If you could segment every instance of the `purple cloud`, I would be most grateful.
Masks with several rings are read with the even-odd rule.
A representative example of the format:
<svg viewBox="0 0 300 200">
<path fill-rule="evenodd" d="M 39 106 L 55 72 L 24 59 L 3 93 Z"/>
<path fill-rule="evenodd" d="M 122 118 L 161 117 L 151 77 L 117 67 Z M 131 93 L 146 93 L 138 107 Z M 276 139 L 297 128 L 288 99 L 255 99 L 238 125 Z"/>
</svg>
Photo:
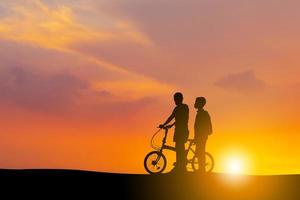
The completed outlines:
<svg viewBox="0 0 300 200">
<path fill-rule="evenodd" d="M 79 116 L 85 118 L 96 120 L 111 120 L 115 121 L 127 119 L 134 117 L 141 111 L 156 102 L 156 99 L 151 97 L 145 97 L 133 100 L 131 99 L 126 99 L 116 96 L 109 91 L 105 90 L 98 91 L 93 89 L 92 88 L 87 80 L 84 80 L 66 72 L 62 73 L 47 74 L 36 70 L 19 67 L 13 67 L 9 68 L 0 68 L 0 104 L 5 103 L 30 111 L 57 114 L 67 113 L 71 114 L 70 117 L 75 117 Z"/>
<path fill-rule="evenodd" d="M 250 71 L 246 71 L 239 73 L 237 73 L 229 74 L 221 78 L 215 82 L 215 85 L 222 88 L 230 91 L 234 91 L 242 93 L 245 93 L 253 91 L 257 91 L 262 89 L 266 86 L 265 85 L 264 81 L 258 79 L 253 71 L 249 70 Z"/>
<path fill-rule="evenodd" d="M 66 73 L 60 73 L 49 75 L 42 74 L 31 70 L 18 67 L 11 68 L 6 68 L 1 70 L 0 81 L 0 101 L 5 101 L 23 108 L 40 111 L 58 111 L 65 110 L 75 103 L 75 99 L 81 94 L 81 92 L 87 88 L 88 84 L 84 81 L 76 77 Z"/>
</svg>

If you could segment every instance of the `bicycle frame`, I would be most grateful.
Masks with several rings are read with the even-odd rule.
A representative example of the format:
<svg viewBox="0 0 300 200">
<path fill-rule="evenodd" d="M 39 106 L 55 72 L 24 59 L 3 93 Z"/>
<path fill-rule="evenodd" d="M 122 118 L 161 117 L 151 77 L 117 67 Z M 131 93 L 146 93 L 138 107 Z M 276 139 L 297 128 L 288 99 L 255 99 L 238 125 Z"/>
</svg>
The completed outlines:
<svg viewBox="0 0 300 200">
<path fill-rule="evenodd" d="M 168 150 L 176 152 L 177 149 L 173 146 L 167 145 L 166 142 L 167 142 L 168 130 L 171 127 L 166 127 L 159 129 L 152 137 L 151 142 L 151 146 L 156 150 L 147 154 L 144 160 L 144 166 L 147 172 L 151 174 L 158 173 L 160 173 L 164 171 L 167 164 L 167 160 L 163 152 L 164 150 Z M 196 154 L 196 147 L 195 140 L 193 139 L 189 139 L 187 141 L 188 143 L 185 147 L 185 154 L 187 163 L 187 167 L 186 165 L 188 171 L 197 171 L 199 168 L 199 163 Z M 206 172 L 211 172 L 214 166 L 214 160 L 211 154 L 205 152 L 205 168 Z M 154 141 L 153 140 L 157 134 L 162 129 L 165 131 L 161 145 L 155 145 Z M 157 165 L 161 158 L 162 158 L 163 161 L 163 165 Z M 148 167 L 150 166 L 154 167 L 156 166 L 158 167 L 153 170 Z M 151 160 L 152 155 L 156 156 L 155 158 Z M 174 161 L 173 166 L 177 165 Z M 161 170 L 159 171 L 154 171 L 156 170 Z"/>
<path fill-rule="evenodd" d="M 172 146 L 166 145 L 166 141 L 168 133 L 168 128 L 162 128 L 165 130 L 165 134 L 162 142 L 162 145 L 160 150 L 161 154 L 164 149 L 165 149 L 173 151 L 176 151 L 176 148 Z"/>
<path fill-rule="evenodd" d="M 174 146 L 166 145 L 167 136 L 168 134 L 168 129 L 170 128 L 162 128 L 165 130 L 165 134 L 162 142 L 162 145 L 159 151 L 161 154 L 163 151 L 164 150 L 168 150 L 175 151 L 176 153 L 176 148 Z M 195 151 L 190 147 L 193 145 L 193 141 L 195 140 L 192 139 L 188 139 L 187 142 L 189 142 L 188 148 L 186 149 L 185 150 L 187 156 L 187 153 L 191 150 L 195 155 Z"/>
</svg>

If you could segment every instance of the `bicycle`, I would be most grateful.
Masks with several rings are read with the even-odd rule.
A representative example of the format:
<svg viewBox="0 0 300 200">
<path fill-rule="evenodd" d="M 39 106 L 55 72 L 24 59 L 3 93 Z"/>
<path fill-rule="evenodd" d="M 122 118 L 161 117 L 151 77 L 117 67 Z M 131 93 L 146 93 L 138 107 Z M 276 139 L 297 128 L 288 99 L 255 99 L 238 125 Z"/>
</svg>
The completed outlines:
<svg viewBox="0 0 300 200">
<path fill-rule="evenodd" d="M 154 134 L 151 139 L 151 145 L 154 150 L 155 148 L 155 151 L 153 151 L 147 154 L 144 160 L 144 167 L 146 171 L 150 174 L 159 174 L 163 172 L 166 168 L 167 164 L 167 160 L 165 155 L 163 153 L 164 150 L 167 150 L 176 151 L 175 147 L 167 145 L 166 146 L 166 141 L 168 133 L 168 130 L 171 128 L 167 126 L 168 127 L 161 128 L 155 133 Z M 195 151 L 196 145 L 193 139 L 189 139 L 187 140 L 188 144 L 188 148 L 185 150 L 185 152 L 187 156 L 189 152 L 192 152 L 192 158 L 190 159 L 187 158 L 187 169 L 189 169 L 192 171 L 196 171 L 199 170 L 199 164 L 197 156 L 195 155 Z M 214 161 L 213 157 L 210 153 L 206 152 L 205 153 L 205 172 L 211 172 L 213 169 L 214 165 Z M 155 137 L 163 128 L 165 131 L 161 146 L 156 146 L 154 143 L 154 139 Z M 189 165 L 193 166 L 189 168 L 188 167 Z M 175 163 L 172 165 L 174 166 L 177 164 Z"/>
</svg>

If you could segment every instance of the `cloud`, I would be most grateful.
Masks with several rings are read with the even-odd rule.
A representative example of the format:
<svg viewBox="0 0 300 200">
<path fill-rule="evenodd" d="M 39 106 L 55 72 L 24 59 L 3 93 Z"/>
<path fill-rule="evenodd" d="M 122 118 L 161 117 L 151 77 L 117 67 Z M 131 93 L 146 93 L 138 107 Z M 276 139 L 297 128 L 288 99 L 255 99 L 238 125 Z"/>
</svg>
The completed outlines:
<svg viewBox="0 0 300 200">
<path fill-rule="evenodd" d="M 121 65 L 114 64 L 114 61 L 108 62 L 100 56 L 89 55 L 87 52 L 79 51 L 72 47 L 77 43 L 92 43 L 96 41 L 99 44 L 110 41 L 117 43 L 134 43 L 135 45 L 147 47 L 152 46 L 152 43 L 146 35 L 139 31 L 135 24 L 127 20 L 110 16 L 106 16 L 107 20 L 100 18 L 98 26 L 92 25 L 78 19 L 77 12 L 79 8 L 70 7 L 65 4 L 53 4 L 49 5 L 43 1 L 37 0 L 26 0 L 21 5 L 18 1 L 0 2 L 0 6 L 9 10 L 9 14 L 0 18 L 0 34 L 1 40 L 7 40 L 47 49 L 57 50 L 61 53 L 70 55 L 79 58 L 87 63 L 112 72 L 120 77 L 118 83 L 123 82 L 127 85 L 147 85 L 151 90 L 144 91 L 142 95 L 146 92 L 152 91 L 165 92 L 172 87 L 156 80 L 132 71 Z M 121 90 L 124 94 L 134 93 L 134 96 L 141 96 L 140 89 L 136 90 L 135 87 L 128 88 L 126 87 L 115 88 L 117 94 Z M 97 17 L 97 15 L 91 11 L 88 16 Z"/>
<path fill-rule="evenodd" d="M 20 67 L 0 68 L 0 106 L 7 105 L 23 109 L 27 111 L 36 112 L 41 112 L 45 114 L 68 114 L 73 117 L 74 112 L 78 116 L 95 119 L 100 119 L 109 121 L 133 117 L 140 111 L 146 107 L 152 105 L 156 102 L 156 98 L 151 96 L 132 99 L 121 95 L 119 96 L 114 94 L 108 90 L 95 89 L 89 81 L 80 78 L 67 72 L 55 73 L 45 73 L 41 71 Z"/>
<path fill-rule="evenodd" d="M 43 76 L 47 76 L 47 74 L 56 74 L 62 71 L 69 73 L 76 77 L 80 77 L 81 80 L 88 80 L 89 83 L 92 90 L 99 91 L 105 90 L 120 98 L 135 100 L 148 96 L 152 96 L 165 94 L 172 90 L 171 86 L 148 78 L 147 77 L 132 73 L 117 73 L 105 67 L 100 67 L 102 66 L 97 59 L 91 57 L 87 58 L 76 54 L 72 54 L 60 52 L 53 50 L 29 46 L 15 42 L 7 41 L 0 41 L 0 61 L 0 68 L 9 68 L 13 66 L 20 66 L 28 71 L 36 71 L 43 72 Z M 38 72 L 37 76 L 41 74 Z"/>
<path fill-rule="evenodd" d="M 110 97 L 103 93 L 98 95 L 98 102 L 87 106 L 83 110 L 79 111 L 85 116 L 88 116 L 98 120 L 99 119 L 107 121 L 119 121 L 117 120 L 127 121 L 138 116 L 140 118 L 141 116 L 145 117 L 146 114 L 149 114 L 149 108 L 153 107 L 158 101 L 158 99 L 154 97 L 144 97 L 139 99 L 133 100 L 120 98 L 109 93 Z"/>
<path fill-rule="evenodd" d="M 64 47 L 75 40 L 82 40 L 91 38 L 94 34 L 89 29 L 74 21 L 71 10 L 67 7 L 62 6 L 55 9 L 50 9 L 44 4 L 37 0 L 32 1 L 26 1 L 21 5 L 16 3 L 14 4 L 6 5 L 7 9 L 11 10 L 11 14 L 5 17 L 0 20 L 0 33 L 3 38 L 32 44 L 44 47 L 60 49 Z"/>
<path fill-rule="evenodd" d="M 104 58 L 128 66 L 130 70 L 173 83 L 180 85 L 187 85 L 191 87 L 200 82 L 206 84 L 229 70 L 236 71 L 240 70 L 240 66 L 255 63 L 255 70 L 262 72 L 268 65 L 282 70 L 282 66 L 287 59 L 295 60 L 297 56 L 297 39 L 300 29 L 292 24 L 298 24 L 300 19 L 298 9 L 300 2 L 288 0 L 288 4 L 283 4 L 278 1 L 267 0 L 263 1 L 255 0 L 246 2 L 237 0 L 223 1 L 213 1 L 207 0 L 199 1 L 193 0 L 189 1 L 175 0 L 115 0 L 105 1 L 91 0 L 93 6 L 99 10 L 104 10 L 112 16 L 129 20 L 134 24 L 154 42 L 159 51 L 154 52 L 139 50 L 131 46 L 111 45 L 99 44 L 98 48 L 94 46 L 95 52 Z M 91 52 L 90 46 L 84 48 Z M 144 54 L 140 57 L 139 52 Z M 170 71 L 175 72 L 168 75 Z M 279 11 L 283 14 L 278 15 Z"/>
<path fill-rule="evenodd" d="M 9 103 L 28 110 L 40 111 L 55 112 L 65 111 L 72 107 L 76 103 L 76 99 L 80 96 L 83 91 L 87 89 L 88 85 L 85 81 L 81 80 L 76 77 L 66 73 L 61 73 L 50 75 L 41 74 L 31 70 L 20 68 L 22 67 L 14 67 L 10 68 L 2 69 L 0 75 L 0 101 L 5 101 Z"/>
<path fill-rule="evenodd" d="M 151 41 L 142 33 L 138 31 L 134 24 L 127 21 L 110 18 L 109 21 L 110 26 L 106 26 L 105 21 L 103 21 L 103 26 L 99 25 L 97 28 L 81 23 L 78 19 L 72 8 L 64 5 L 59 5 L 50 7 L 45 3 L 39 0 L 27 0 L 21 4 L 13 1 L 8 3 L 4 2 L 0 2 L 0 6 L 10 11 L 9 15 L 6 15 L 0 19 L 0 34 L 3 38 L 24 42 L 49 48 L 62 49 L 66 49 L 70 44 L 79 42 L 95 40 L 101 41 L 114 40 L 129 41 L 143 45 L 151 45 Z M 101 20 L 99 20 L 100 24 L 101 24 Z"/>
<path fill-rule="evenodd" d="M 255 74 L 252 70 L 248 70 L 250 71 L 246 71 L 239 73 L 237 73 L 229 74 L 221 78 L 215 82 L 215 85 L 219 87 L 229 91 L 233 91 L 237 92 L 244 93 L 255 91 L 258 91 L 264 88 L 266 84 L 265 83 L 265 82 L 257 78 Z"/>
</svg>

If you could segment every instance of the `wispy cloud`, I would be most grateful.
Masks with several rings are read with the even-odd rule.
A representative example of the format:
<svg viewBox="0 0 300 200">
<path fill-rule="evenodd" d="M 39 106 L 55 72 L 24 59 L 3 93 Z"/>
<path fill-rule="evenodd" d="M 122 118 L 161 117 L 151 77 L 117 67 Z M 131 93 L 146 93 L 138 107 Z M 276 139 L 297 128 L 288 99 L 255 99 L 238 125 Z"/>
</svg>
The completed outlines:
<svg viewBox="0 0 300 200">
<path fill-rule="evenodd" d="M 58 112 L 65 111 L 71 108 L 81 94 L 88 86 L 87 82 L 83 81 L 76 77 L 66 73 L 60 73 L 52 75 L 42 74 L 28 69 L 24 69 L 20 67 L 9 68 L 1 69 L 0 82 L 0 88 L 1 92 L 0 97 L 0 101 L 5 101 L 10 104 L 17 105 L 18 107 L 25 108 L 31 110 L 37 111 Z"/>
<path fill-rule="evenodd" d="M 64 5 L 50 7 L 42 1 L 38 0 L 26 0 L 21 5 L 18 1 L 5 2 L 1 2 L 0 5 L 10 11 L 10 14 L 0 18 L 0 35 L 1 39 L 14 41 L 44 48 L 53 49 L 64 53 L 71 54 L 76 57 L 80 57 L 90 63 L 100 68 L 104 68 L 120 75 L 118 82 L 120 88 L 112 87 L 113 92 L 117 93 L 124 90 L 123 94 L 134 94 L 130 96 L 142 96 L 140 87 L 134 87 L 126 88 L 126 85 L 145 85 L 153 91 L 160 93 L 171 89 L 172 86 L 163 84 L 158 81 L 131 71 L 121 65 L 117 65 L 102 59 L 86 53 L 78 51 L 71 47 L 77 43 L 83 43 L 96 41 L 101 44 L 101 41 L 125 41 L 143 46 L 146 48 L 153 45 L 151 41 L 146 35 L 139 31 L 135 25 L 129 21 L 111 18 L 110 26 L 100 25 L 96 28 L 80 22 L 76 17 L 72 8 Z M 150 90 L 146 90 L 143 92 L 150 92 Z M 121 81 L 125 84 L 120 84 Z"/>
<path fill-rule="evenodd" d="M 229 74 L 221 78 L 215 82 L 215 85 L 226 90 L 238 92 L 242 93 L 246 93 L 263 89 L 265 86 L 265 82 L 256 77 L 255 73 L 251 70 L 242 72 L 238 73 L 235 73 Z"/>
<path fill-rule="evenodd" d="M 16 3 L 6 3 L 4 2 L 0 3 L 4 7 L 10 11 L 9 15 L 5 16 L 0 19 L 0 35 L 4 38 L 11 40 L 15 40 L 49 48 L 64 49 L 73 43 L 94 40 L 100 41 L 113 40 L 122 40 L 129 41 L 143 45 L 151 45 L 151 42 L 147 36 L 137 30 L 137 28 L 130 22 L 122 20 L 114 20 L 110 27 L 105 26 L 96 28 L 80 23 L 76 18 L 76 16 L 71 8 L 63 5 L 52 8 L 48 7 L 46 4 L 39 0 L 26 0 L 22 4 Z"/>
<path fill-rule="evenodd" d="M 34 112 L 42 112 L 43 114 L 70 113 L 76 112 L 79 115 L 93 116 L 96 118 L 102 118 L 108 120 L 115 119 L 124 117 L 124 115 L 130 115 L 130 113 L 134 113 L 146 106 L 152 104 L 156 101 L 154 97 L 144 97 L 133 100 L 134 99 L 125 99 L 123 94 L 116 95 L 107 90 L 95 90 L 88 80 L 81 79 L 71 73 L 65 72 L 50 74 L 40 71 L 18 67 L 2 68 L 0 71 L 0 104 L 4 103 L 8 105 Z M 122 110 L 122 114 L 120 114 L 120 110 Z"/>
</svg>

